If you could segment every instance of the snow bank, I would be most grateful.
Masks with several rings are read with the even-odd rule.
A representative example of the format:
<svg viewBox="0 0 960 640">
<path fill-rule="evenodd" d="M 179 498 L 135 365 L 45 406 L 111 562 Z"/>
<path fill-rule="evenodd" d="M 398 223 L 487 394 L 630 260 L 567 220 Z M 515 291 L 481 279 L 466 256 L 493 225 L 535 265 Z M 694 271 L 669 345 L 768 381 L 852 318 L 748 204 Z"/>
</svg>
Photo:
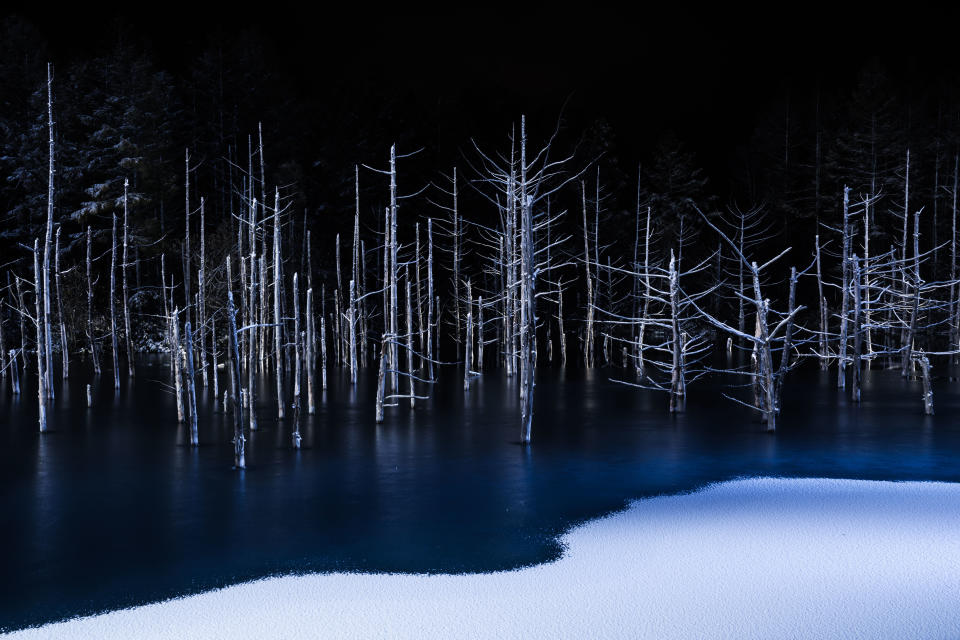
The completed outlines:
<svg viewBox="0 0 960 640">
<path fill-rule="evenodd" d="M 509 572 L 475 575 L 394 575 L 330 574 L 266 579 L 180 599 L 16 632 L 12 638 L 226 638 L 526 638 L 960 638 L 960 483 L 902 483 L 812 479 L 751 479 L 721 483 L 692 494 L 636 501 L 625 511 L 579 526 L 563 537 L 568 550 L 558 562 Z"/>
</svg>

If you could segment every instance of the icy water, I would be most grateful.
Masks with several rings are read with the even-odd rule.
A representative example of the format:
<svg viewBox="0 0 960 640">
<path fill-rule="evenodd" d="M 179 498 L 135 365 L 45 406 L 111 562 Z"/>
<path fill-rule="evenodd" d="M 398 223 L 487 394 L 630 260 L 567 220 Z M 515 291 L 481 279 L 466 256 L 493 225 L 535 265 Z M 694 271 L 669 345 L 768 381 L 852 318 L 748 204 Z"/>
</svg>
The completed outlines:
<svg viewBox="0 0 960 640">
<path fill-rule="evenodd" d="M 14 399 L 5 381 L 0 396 L 0 629 L 11 629 L 148 602 L 273 574 L 315 571 L 472 572 L 511 568 L 549 560 L 561 553 L 555 537 L 578 522 L 621 508 L 632 498 L 690 490 L 731 477 L 764 475 L 960 481 L 960 383 L 941 379 L 936 386 L 936 417 L 923 417 L 918 384 L 902 381 L 896 372 L 868 372 L 861 407 L 853 406 L 835 387 L 835 371 L 799 370 L 788 381 L 778 433 L 767 435 L 750 411 L 719 396 L 718 381 L 691 387 L 687 413 L 670 417 L 664 396 L 609 382 L 617 370 L 539 372 L 532 447 L 519 447 L 516 387 L 495 370 L 477 381 L 466 395 L 458 371 L 445 369 L 429 400 L 389 409 L 384 424 L 374 424 L 373 379 L 363 378 L 353 391 L 345 374 L 334 370 L 315 416 L 303 416 L 303 450 L 290 448 L 290 422 L 278 423 L 268 402 L 260 406 L 260 431 L 249 435 L 246 472 L 232 471 L 231 428 L 215 402 L 201 390 L 200 448 L 190 448 L 186 428 L 178 425 L 166 367 L 158 360 L 139 368 L 135 383 L 124 376 L 116 394 L 109 374 L 95 381 L 95 406 L 85 408 L 85 382 L 74 364 L 74 378 L 58 392 L 47 435 L 37 434 L 35 386 Z"/>
</svg>

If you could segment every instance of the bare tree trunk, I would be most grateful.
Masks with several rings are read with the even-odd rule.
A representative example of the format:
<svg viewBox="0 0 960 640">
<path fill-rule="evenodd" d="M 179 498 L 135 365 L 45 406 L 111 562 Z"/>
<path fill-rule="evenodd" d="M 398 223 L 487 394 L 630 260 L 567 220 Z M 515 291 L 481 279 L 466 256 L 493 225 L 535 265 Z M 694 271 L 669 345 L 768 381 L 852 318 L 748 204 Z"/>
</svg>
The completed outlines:
<svg viewBox="0 0 960 640">
<path fill-rule="evenodd" d="M 919 220 L 920 214 L 919 210 L 915 213 L 914 232 L 914 266 L 912 275 L 914 290 L 913 301 L 908 328 L 904 333 L 902 348 L 902 376 L 907 377 L 911 375 L 914 363 L 912 351 L 917 329 L 921 288 L 919 256 Z M 904 273 L 904 280 L 906 283 L 906 277 Z"/>
<path fill-rule="evenodd" d="M 316 358 L 315 347 L 315 333 L 312 292 L 312 288 L 308 288 L 306 294 L 306 320 L 307 326 L 306 355 L 306 360 L 308 411 L 309 415 L 315 415 L 314 380 L 314 374 Z"/>
<path fill-rule="evenodd" d="M 198 446 L 198 424 L 196 395 L 195 374 L 192 343 L 193 343 L 193 335 L 190 321 L 187 321 L 185 327 L 185 364 L 187 373 L 190 420 L 190 437 L 192 446 Z"/>
<path fill-rule="evenodd" d="M 637 351 L 637 374 L 641 376 L 645 376 L 645 358 L 644 354 L 645 344 L 645 332 L 649 317 L 649 307 L 651 296 L 650 270 L 649 265 L 651 229 L 650 230 L 651 211 L 651 207 L 647 206 L 647 210 L 645 230 L 644 257 L 644 284 L 645 290 L 642 319 L 638 336 Z"/>
<path fill-rule="evenodd" d="M 111 342 L 112 348 L 114 383 L 116 391 L 120 388 L 119 375 L 118 346 L 116 312 L 116 271 L 117 237 L 117 217 L 115 211 L 112 216 L 112 237 L 111 260 L 110 287 Z"/>
<path fill-rule="evenodd" d="M 869 368 L 871 360 L 869 356 L 873 354 L 871 323 L 870 302 L 869 294 L 870 288 L 869 265 L 870 254 L 869 249 L 870 227 L 870 215 L 871 199 L 867 198 L 864 204 L 864 224 L 863 243 L 864 249 L 863 264 L 864 266 L 861 272 L 863 280 L 862 284 L 863 290 L 869 293 L 863 298 L 863 312 L 864 316 L 863 320 L 865 333 L 866 351 L 868 355 L 867 366 Z"/>
<path fill-rule="evenodd" d="M 61 289 L 60 248 L 60 235 L 61 227 L 58 226 L 56 234 L 55 265 L 55 275 L 57 299 L 57 310 L 60 335 L 62 362 L 62 378 L 65 380 L 69 378 L 69 348 L 67 336 L 66 326 L 63 319 L 63 313 Z M 0 354 L 3 350 L 3 343 L 2 324 L 0 324 Z"/>
<path fill-rule="evenodd" d="M 28 337 L 25 323 L 25 319 L 29 317 L 28 314 L 21 285 L 21 279 L 17 276 L 14 281 L 16 286 L 16 291 L 19 314 L 19 323 L 21 347 L 19 353 L 24 371 L 26 373 L 28 366 L 26 343 Z"/>
<path fill-rule="evenodd" d="M 232 371 L 231 379 L 234 415 L 234 441 L 235 469 L 245 469 L 245 438 L 243 432 L 243 425 L 242 404 L 239 391 L 240 372 L 239 367 L 239 353 L 237 337 L 237 330 L 235 320 L 235 310 L 232 291 L 228 291 L 227 306 L 228 323 L 229 323 L 228 333 L 231 365 Z"/>
<path fill-rule="evenodd" d="M 960 175 L 960 155 L 955 155 L 955 163 L 951 211 L 951 280 L 954 284 L 950 288 L 952 298 L 951 303 L 952 312 L 950 349 L 960 349 L 960 291 L 957 282 L 957 217 L 958 179 Z M 955 363 L 958 357 L 954 355 Z"/>
<path fill-rule="evenodd" d="M 527 175 L 525 117 L 521 117 L 521 185 L 520 189 L 522 213 L 521 220 L 521 282 L 522 290 L 521 309 L 522 385 L 524 393 L 521 399 L 521 442 L 530 444 L 532 427 L 534 403 L 536 348 L 536 308 L 535 301 L 536 277 L 534 271 L 535 263 L 534 258 L 535 248 L 533 236 L 533 196 L 528 194 Z"/>
<path fill-rule="evenodd" d="M 168 350 L 172 348 L 172 337 L 170 323 L 170 317 L 169 300 L 167 294 L 165 259 L 165 254 L 161 252 L 161 296 L 163 300 L 164 310 L 164 318 L 166 322 L 166 332 L 164 338 L 166 346 Z M 171 373 L 174 369 L 172 361 L 171 362 Z"/>
<path fill-rule="evenodd" d="M 909 218 L 910 173 L 910 150 L 907 148 L 906 155 L 905 175 L 904 198 L 904 203 L 903 207 L 904 213 L 904 218 L 902 234 L 902 259 L 905 264 L 908 253 L 908 240 Z"/>
<path fill-rule="evenodd" d="M 366 368 L 368 361 L 368 340 L 367 317 L 366 302 L 365 295 L 368 290 L 366 282 L 366 260 L 365 243 L 361 240 L 360 260 L 361 264 L 360 273 L 360 282 L 358 282 L 358 288 L 359 292 L 358 296 L 359 302 L 358 312 L 360 324 L 360 334 L 359 338 L 360 350 L 360 360 Z"/>
<path fill-rule="evenodd" d="M 19 372 L 17 360 L 17 354 L 16 350 L 12 349 L 9 352 L 10 359 L 9 360 L 9 364 L 11 371 L 11 376 L 12 394 L 19 396 L 20 392 Z"/>
<path fill-rule="evenodd" d="M 387 335 L 385 332 L 382 337 L 380 353 L 380 359 L 376 398 L 375 419 L 378 424 L 383 422 L 384 413 L 383 412 L 386 379 L 385 374 L 387 355 Z"/>
<path fill-rule="evenodd" d="M 170 356 L 174 363 L 174 380 L 178 423 L 184 423 L 186 410 L 184 403 L 182 385 L 181 360 L 180 356 L 181 344 L 179 330 L 179 309 L 175 307 L 172 318 L 173 336 L 173 343 L 170 350 Z"/>
<path fill-rule="evenodd" d="M 584 340 L 584 362 L 586 368 L 591 368 L 593 364 L 593 330 L 594 308 L 594 299 L 593 286 L 590 271 L 590 253 L 586 206 L 585 185 L 585 181 L 581 181 L 582 194 L 584 236 L 585 263 L 586 277 L 587 303 L 587 316 Z"/>
<path fill-rule="evenodd" d="M 838 351 L 838 373 L 837 384 L 839 389 L 844 389 L 846 380 L 845 371 L 847 357 L 849 298 L 849 272 L 850 238 L 849 187 L 844 185 L 843 208 L 842 245 L 842 262 L 841 266 L 842 274 L 840 329 Z"/>
<path fill-rule="evenodd" d="M 123 246 L 122 267 L 122 293 L 123 297 L 126 346 L 128 365 L 128 373 L 130 377 L 134 377 L 134 354 L 129 309 L 129 302 L 128 279 L 127 275 L 129 258 L 128 255 L 128 192 L 129 182 L 127 178 L 124 181 L 124 198 L 123 202 L 124 214 Z"/>
<path fill-rule="evenodd" d="M 676 262 L 672 249 L 669 267 L 669 299 L 671 311 L 671 349 L 672 353 L 671 384 L 669 408 L 671 413 L 681 412 L 685 411 L 685 382 L 683 378 L 684 369 L 683 362 L 683 350 L 682 339 L 679 322 L 678 285 L 678 273 L 676 269 Z"/>
<path fill-rule="evenodd" d="M 470 279 L 468 277 L 467 282 L 467 303 L 465 307 L 467 311 L 466 322 L 465 350 L 464 371 L 464 390 L 469 391 L 471 379 L 472 365 L 473 353 L 472 355 L 473 343 L 473 328 L 472 305 L 472 292 Z"/>
<path fill-rule="evenodd" d="M 193 301 L 191 293 L 191 282 L 192 260 L 190 234 L 190 181 L 189 148 L 185 149 L 185 230 L 183 258 L 182 262 L 184 266 L 184 275 L 183 280 L 184 284 L 185 316 L 188 322 L 191 318 L 190 308 Z"/>
<path fill-rule="evenodd" d="M 44 334 L 45 326 L 42 313 L 43 306 L 42 302 L 43 296 L 41 274 L 38 263 L 39 249 L 39 241 L 35 240 L 33 253 L 34 269 L 35 308 L 38 375 L 38 417 L 39 431 L 43 434 L 47 429 L 47 417 L 46 410 L 49 397 L 47 391 L 46 359 L 45 348 L 46 342 Z"/>
<path fill-rule="evenodd" d="M 433 248 L 432 217 L 428 221 L 428 264 L 427 268 L 428 276 L 428 308 L 427 331 L 427 342 L 426 349 L 428 368 L 428 376 L 430 380 L 434 380 L 434 372 L 433 361 L 434 357 L 433 342 L 434 305 L 433 268 Z"/>
<path fill-rule="evenodd" d="M 212 368 L 211 376 L 213 385 L 213 396 L 214 402 L 219 396 L 218 372 L 219 370 L 217 351 L 217 338 L 215 322 L 215 316 L 211 316 L 211 346 Z"/>
<path fill-rule="evenodd" d="M 762 298 L 760 287 L 758 264 L 754 261 L 751 265 L 755 303 L 758 315 L 759 339 L 759 350 L 758 359 L 759 369 L 758 374 L 760 378 L 763 397 L 763 412 L 768 432 L 774 432 L 776 428 L 776 419 L 777 409 L 776 405 L 771 344 L 771 338 L 768 326 L 769 301 Z"/>
<path fill-rule="evenodd" d="M 398 300 L 397 282 L 398 260 L 397 223 L 397 203 L 396 164 L 395 145 L 391 145 L 390 155 L 390 219 L 391 231 L 390 236 L 391 244 L 390 249 L 391 255 L 390 262 L 391 266 L 390 273 L 390 330 L 391 338 L 389 343 L 391 356 L 390 360 L 391 380 L 391 387 L 395 392 L 399 392 L 398 379 L 399 360 L 397 343 L 398 335 Z"/>
<path fill-rule="evenodd" d="M 933 396 L 930 373 L 930 365 L 928 357 L 921 350 L 917 358 L 922 372 L 924 405 L 924 411 L 925 415 L 934 415 Z"/>
<path fill-rule="evenodd" d="M 3 307 L 3 300 L 0 298 L 0 377 L 6 380 L 7 374 L 7 365 L 8 367 L 6 344 L 6 338 L 4 330 L 5 318 L 2 311 Z"/>
<path fill-rule="evenodd" d="M 280 306 L 281 297 L 280 278 L 280 262 L 281 258 L 280 243 L 280 223 L 279 196 L 277 190 L 275 211 L 273 252 L 274 252 L 274 334 L 276 389 L 278 419 L 284 419 L 285 413 L 283 389 L 282 342 L 282 324 Z"/>
<path fill-rule="evenodd" d="M 250 284 L 248 302 L 248 316 L 251 326 L 245 333 L 244 341 L 247 347 L 246 358 L 247 389 L 249 421 L 250 431 L 255 431 L 258 427 L 256 414 L 258 358 L 257 347 L 258 342 L 257 337 L 262 330 L 261 324 L 258 320 L 257 299 L 257 289 L 263 287 L 264 283 L 258 279 L 258 259 L 256 255 L 256 231 L 255 222 L 256 206 L 254 200 L 254 205 L 251 209 L 251 224 L 249 228 L 250 237 L 249 241 L 250 249 L 249 261 L 250 267 Z M 216 368 L 213 375 L 216 377 Z"/>
<path fill-rule="evenodd" d="M 477 316 L 478 316 L 476 329 L 477 337 L 476 355 L 477 361 L 477 371 L 482 373 L 484 366 L 483 362 L 484 358 L 484 338 L 483 301 L 482 295 L 478 297 L 477 309 L 478 311 Z"/>
<path fill-rule="evenodd" d="M 816 258 L 816 273 L 818 289 L 819 317 L 819 332 L 818 336 L 819 344 L 819 356 L 820 366 L 822 370 L 827 370 L 829 362 L 828 357 L 828 344 L 827 339 L 828 319 L 826 299 L 823 293 L 823 284 L 821 272 L 821 267 L 819 233 L 815 236 Z"/>
<path fill-rule="evenodd" d="M 259 323 L 261 327 L 259 334 L 258 359 L 260 371 L 265 371 L 266 367 L 267 355 L 266 351 L 267 347 L 266 339 L 267 341 L 268 308 L 266 304 L 266 299 L 268 286 L 267 277 L 267 260 L 266 255 L 262 254 L 258 260 L 259 266 Z M 267 231 L 264 229 L 264 237 Z"/>
<path fill-rule="evenodd" d="M 335 313 L 334 316 L 333 328 L 337 339 L 335 342 L 335 359 L 338 366 L 342 366 L 344 362 L 344 357 L 345 351 L 342 338 L 343 332 L 341 327 L 342 321 L 341 317 L 342 313 L 342 287 L 341 270 L 340 247 L 340 235 L 337 233 L 335 244 L 335 256 L 337 280 L 336 281 L 337 286 L 334 292 Z"/>
<path fill-rule="evenodd" d="M 300 394 L 300 379 L 301 365 L 299 337 L 300 321 L 298 272 L 293 273 L 293 302 L 294 324 L 294 333 L 295 337 L 294 341 L 295 361 L 293 387 L 294 398 L 298 398 Z"/>
<path fill-rule="evenodd" d="M 414 354 L 413 345 L 413 337 L 414 333 L 413 320 L 411 297 L 411 283 L 410 279 L 409 266 L 405 268 L 406 292 L 406 341 L 408 386 L 411 409 L 415 406 Z"/>
<path fill-rule="evenodd" d="M 351 384 L 355 386 L 357 381 L 357 367 L 358 369 L 357 354 L 356 323 L 356 300 L 355 291 L 356 283 L 351 279 L 349 287 L 349 314 L 348 318 L 349 326 L 349 351 L 351 379 Z"/>
<path fill-rule="evenodd" d="M 782 387 L 790 365 L 790 354 L 792 346 L 792 342 L 796 304 L 796 293 L 797 275 L 795 267 L 791 267 L 791 271 L 789 284 L 788 307 L 788 318 L 784 336 L 783 348 L 781 354 L 781 360 L 778 374 L 776 380 L 776 392 L 775 397 L 776 403 L 775 410 L 779 413 L 781 406 Z"/>
<path fill-rule="evenodd" d="M 854 347 L 852 397 L 855 402 L 859 404 L 861 399 L 862 375 L 862 335 L 864 330 L 861 313 L 862 301 L 861 282 L 862 274 L 858 258 L 855 253 L 852 259 L 853 274 L 854 316 Z"/>
<path fill-rule="evenodd" d="M 566 336 L 563 321 L 563 301 L 562 280 L 558 280 L 557 288 L 558 300 L 558 326 L 561 354 L 561 367 L 565 368 L 567 359 L 567 355 Z"/>
<path fill-rule="evenodd" d="M 201 196 L 200 207 L 200 248 L 198 278 L 198 318 L 199 356 L 201 376 L 204 389 L 208 388 L 208 370 L 206 344 L 206 300 L 205 281 L 206 277 L 205 266 L 205 199 Z M 241 230 L 243 226 L 241 222 L 237 227 Z"/>
<path fill-rule="evenodd" d="M 455 334 L 458 338 L 461 334 L 460 293 L 460 224 L 458 208 L 457 173 L 457 168 L 453 167 L 452 187 L 453 193 L 453 237 L 452 235 L 453 255 L 454 312 L 455 318 Z M 459 359 L 459 347 L 456 352 Z M 438 337 L 438 347 L 439 345 L 439 335 Z"/>
<path fill-rule="evenodd" d="M 418 221 L 415 226 L 415 268 L 416 286 L 415 290 L 416 296 L 416 313 L 419 345 L 418 354 L 420 365 L 417 371 L 422 371 L 424 355 L 426 351 L 425 339 L 421 290 L 421 260 L 420 227 Z"/>
<path fill-rule="evenodd" d="M 299 430 L 300 385 L 301 375 L 301 346 L 299 296 L 298 273 L 293 273 L 293 292 L 294 334 L 294 347 L 295 357 L 293 391 L 294 401 L 294 421 L 292 433 L 292 445 L 294 449 L 300 449 L 301 437 Z"/>
<path fill-rule="evenodd" d="M 249 347 L 250 351 L 247 368 L 247 393 L 249 420 L 249 427 L 252 432 L 258 430 L 258 424 L 256 408 L 257 396 L 257 369 L 253 359 L 255 341 L 251 333 L 249 341 Z M 257 294 L 258 282 L 252 278 L 251 284 L 250 299 L 255 301 Z M 216 369 L 213 377 L 216 378 Z"/>
<path fill-rule="evenodd" d="M 321 314 L 320 321 L 320 335 L 321 357 L 321 389 L 326 392 L 327 386 L 327 360 L 326 341 L 325 318 Z"/>
<path fill-rule="evenodd" d="M 42 286 L 43 300 L 43 313 L 42 320 L 38 314 L 37 321 L 43 323 L 43 336 L 45 341 L 43 347 L 45 358 L 45 392 L 48 398 L 54 398 L 52 355 L 52 346 L 50 284 L 50 258 L 53 229 L 54 199 L 54 143 L 52 109 L 52 64 L 48 63 L 47 68 L 49 155 L 47 214 L 43 260 Z"/>
<path fill-rule="evenodd" d="M 341 295 L 339 289 L 334 289 L 334 312 L 331 317 L 332 322 L 333 338 L 332 342 L 334 349 L 334 361 L 337 366 L 343 366 L 343 352 L 341 324 L 342 309 L 341 308 Z"/>
</svg>

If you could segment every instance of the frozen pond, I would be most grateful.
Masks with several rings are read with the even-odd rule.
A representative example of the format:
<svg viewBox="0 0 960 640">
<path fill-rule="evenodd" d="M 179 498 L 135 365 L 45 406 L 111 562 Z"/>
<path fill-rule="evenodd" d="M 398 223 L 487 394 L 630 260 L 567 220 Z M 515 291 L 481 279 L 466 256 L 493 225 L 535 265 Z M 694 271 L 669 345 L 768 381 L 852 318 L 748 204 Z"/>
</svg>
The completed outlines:
<svg viewBox="0 0 960 640">
<path fill-rule="evenodd" d="M 289 420 L 278 425 L 272 406 L 260 406 L 260 430 L 248 436 L 247 471 L 232 471 L 232 429 L 212 398 L 201 390 L 200 448 L 190 448 L 186 426 L 178 425 L 166 367 L 159 360 L 139 368 L 135 384 L 123 378 L 115 395 L 110 374 L 97 381 L 94 408 L 85 408 L 85 379 L 76 365 L 69 386 L 59 390 L 47 435 L 36 433 L 36 393 L 28 384 L 16 400 L 5 383 L 0 394 L 0 575 L 0 628 L 8 629 L 147 602 L 273 574 L 314 571 L 479 572 L 538 563 L 559 555 L 557 536 L 574 524 L 623 507 L 628 499 L 687 490 L 742 475 L 960 481 L 960 383 L 939 380 L 935 388 L 936 417 L 923 417 L 918 383 L 902 381 L 897 372 L 869 371 L 860 408 L 834 388 L 836 371 L 800 370 L 788 379 L 777 435 L 768 435 L 749 411 L 722 398 L 714 382 L 691 387 L 687 413 L 673 417 L 666 412 L 666 397 L 609 382 L 620 370 L 539 372 L 532 447 L 520 447 L 515 383 L 492 370 L 465 394 L 457 370 L 445 369 L 431 399 L 390 409 L 383 424 L 374 424 L 373 378 L 363 378 L 353 391 L 347 375 L 335 370 L 316 416 L 303 416 L 303 450 L 290 448 Z"/>
</svg>

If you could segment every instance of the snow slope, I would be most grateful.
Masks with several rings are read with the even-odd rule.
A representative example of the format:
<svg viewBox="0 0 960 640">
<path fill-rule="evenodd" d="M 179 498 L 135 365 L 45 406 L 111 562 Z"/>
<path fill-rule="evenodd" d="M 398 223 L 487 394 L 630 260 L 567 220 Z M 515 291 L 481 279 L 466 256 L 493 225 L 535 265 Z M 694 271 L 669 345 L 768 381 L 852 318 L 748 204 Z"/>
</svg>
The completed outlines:
<svg viewBox="0 0 960 640">
<path fill-rule="evenodd" d="M 563 537 L 568 550 L 558 562 L 514 571 L 475 575 L 404 575 L 328 574 L 265 579 L 179 599 L 15 632 L 12 638 L 220 638 L 232 640 L 243 638 L 698 638 L 960 638 L 960 484 L 809 479 L 747 479 L 713 485 L 695 493 L 636 501 L 625 511 L 579 526 Z"/>
</svg>

